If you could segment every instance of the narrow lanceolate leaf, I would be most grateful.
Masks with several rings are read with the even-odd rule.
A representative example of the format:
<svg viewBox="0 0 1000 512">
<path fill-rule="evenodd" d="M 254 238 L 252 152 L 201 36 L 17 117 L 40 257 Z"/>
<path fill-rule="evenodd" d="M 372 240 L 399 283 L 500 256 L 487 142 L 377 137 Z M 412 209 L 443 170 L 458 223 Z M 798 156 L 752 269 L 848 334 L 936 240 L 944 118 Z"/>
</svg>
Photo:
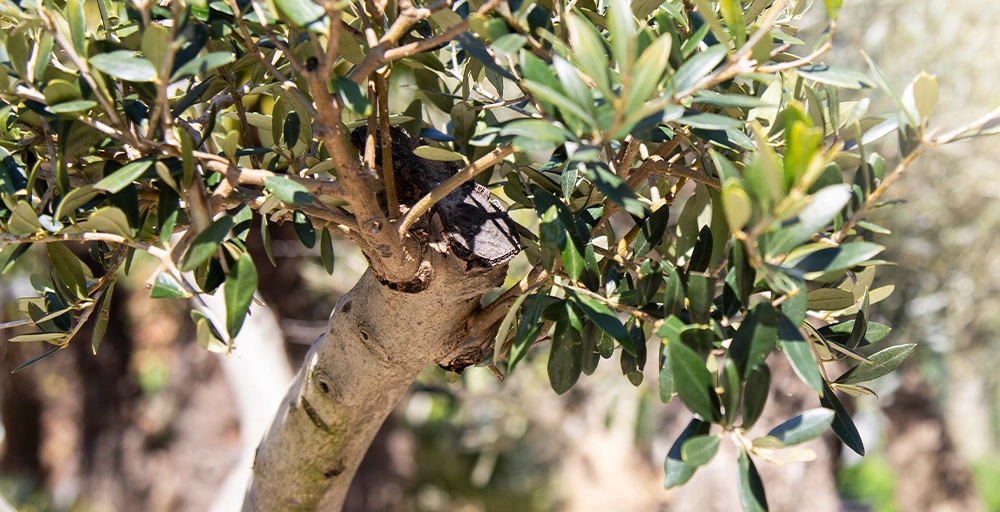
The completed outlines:
<svg viewBox="0 0 1000 512">
<path fill-rule="evenodd" d="M 227 330 L 231 339 L 235 337 L 242 327 L 258 283 L 258 278 L 254 264 L 249 254 L 243 253 L 232 267 L 225 281 L 224 294 L 226 308 Z"/>
<path fill-rule="evenodd" d="M 71 250 L 61 243 L 48 243 L 46 246 L 48 256 L 59 280 L 63 282 L 71 292 L 75 293 L 78 298 L 83 299 L 88 298 L 88 293 L 86 279 L 84 272 L 83 263 Z"/>
<path fill-rule="evenodd" d="M 745 429 L 750 429 L 760 416 L 766 402 L 770 389 L 771 374 L 768 366 L 764 362 L 753 369 L 746 379 L 743 396 L 742 418 L 743 416 L 742 427 Z"/>
<path fill-rule="evenodd" d="M 463 155 L 446 149 L 430 146 L 421 146 L 413 150 L 413 154 L 424 159 L 436 161 L 464 161 L 467 159 Z"/>
<path fill-rule="evenodd" d="M 737 331 L 729 348 L 729 357 L 733 359 L 741 375 L 745 377 L 759 364 L 763 362 L 772 349 L 778 337 L 778 314 L 767 301 L 756 306 L 746 317 Z"/>
<path fill-rule="evenodd" d="M 508 359 L 508 372 L 513 371 L 519 361 L 524 358 L 537 337 L 542 323 L 540 317 L 544 300 L 545 294 L 540 293 L 536 293 L 527 306 L 522 309 L 522 316 L 510 349 Z"/>
<path fill-rule="evenodd" d="M 264 179 L 264 188 L 269 191 L 281 200 L 287 204 L 307 204 L 312 202 L 312 197 L 306 187 L 299 183 L 289 178 L 281 176 L 272 176 Z"/>
<path fill-rule="evenodd" d="M 643 205 L 638 199 L 633 190 L 620 178 L 602 165 L 593 165 L 586 168 L 587 176 L 602 193 L 623 207 L 626 211 L 639 218 L 645 217 L 645 210 Z"/>
<path fill-rule="evenodd" d="M 107 328 L 110 317 L 111 298 L 113 293 L 116 282 L 116 278 L 112 277 L 110 282 L 105 289 L 99 305 L 91 339 L 92 350 L 95 355 L 102 341 Z"/>
<path fill-rule="evenodd" d="M 195 237 L 188 251 L 183 258 L 181 268 L 184 271 L 192 271 L 212 257 L 215 253 L 219 245 L 226 237 L 233 225 L 233 221 L 231 217 L 227 216 L 222 216 Z"/>
<path fill-rule="evenodd" d="M 625 113 L 633 112 L 648 100 L 659 84 L 668 64 L 672 41 L 672 37 L 668 34 L 659 37 L 641 54 L 632 73 L 632 82 L 631 87 L 627 92 L 625 107 Z"/>
<path fill-rule="evenodd" d="M 302 212 L 298 210 L 294 212 L 293 219 L 293 227 L 298 237 L 305 247 L 312 248 L 315 244 L 316 239 L 315 234 L 315 229 L 310 219 Z"/>
<path fill-rule="evenodd" d="M 816 408 L 807 411 L 788 420 L 768 432 L 766 439 L 781 446 L 791 446 L 811 440 L 819 436 L 827 430 L 833 422 L 835 414 L 834 410 L 823 408 Z"/>
<path fill-rule="evenodd" d="M 103 190 L 112 193 L 117 193 L 136 180 L 140 178 L 153 163 L 152 159 L 143 159 L 128 163 L 93 185 L 95 189 Z"/>
<path fill-rule="evenodd" d="M 149 60 L 137 56 L 134 52 L 126 50 L 118 50 L 113 52 L 98 54 L 90 58 L 89 62 L 93 67 L 106 74 L 124 80 L 136 82 L 151 82 L 157 78 L 157 71 L 154 65 Z"/>
<path fill-rule="evenodd" d="M 663 486 L 665 490 L 685 484 L 695 473 L 698 467 L 683 460 L 683 446 L 689 438 L 709 433 L 710 424 L 695 417 L 675 441 L 669 451 L 664 463 L 665 474 Z"/>
<path fill-rule="evenodd" d="M 835 416 L 831 426 L 837 437 L 847 446 L 862 457 L 865 453 L 863 442 L 857 429 L 852 419 L 842 404 L 829 386 L 826 386 L 823 394 L 820 398 L 820 402 L 823 407 L 834 410 Z"/>
<path fill-rule="evenodd" d="M 707 75 L 720 64 L 725 57 L 728 50 L 724 45 L 715 45 L 702 52 L 696 54 L 689 59 L 678 69 L 673 78 L 673 84 L 677 93 L 681 92 L 692 86 Z"/>
<path fill-rule="evenodd" d="M 810 204 L 800 211 L 795 222 L 787 227 L 782 227 L 773 235 L 768 252 L 769 256 L 783 254 L 793 249 L 827 226 L 840 211 L 852 195 L 846 185 L 832 185 L 822 189 L 812 196 Z"/>
<path fill-rule="evenodd" d="M 714 394 L 714 379 L 699 355 L 683 343 L 668 343 L 667 349 L 670 355 L 671 372 L 673 376 L 674 385 L 678 394 L 690 410 L 707 420 L 715 420 L 718 415 L 718 408 Z"/>
<path fill-rule="evenodd" d="M 818 364 L 813 356 L 809 343 L 802 335 L 798 327 L 784 314 L 780 314 L 779 321 L 779 339 L 783 350 L 793 369 L 800 379 L 815 391 L 822 393 L 824 388 L 824 382 L 818 368 Z"/>
<path fill-rule="evenodd" d="M 579 15 L 574 12 L 566 17 L 570 43 L 574 51 L 574 63 L 591 78 L 592 78 L 601 92 L 607 97 L 613 96 L 608 75 L 610 65 L 603 39 L 592 24 L 583 16 Z"/>
<path fill-rule="evenodd" d="M 42 228 L 37 215 L 29 203 L 22 200 L 17 203 L 12 212 L 7 226 L 10 233 L 17 235 L 29 235 L 34 234 L 41 230 Z"/>
<path fill-rule="evenodd" d="M 321 255 L 321 260 L 324 268 L 330 276 L 333 274 L 334 268 L 334 251 L 332 243 L 332 237 L 328 228 L 324 227 L 322 232 L 320 249 Z"/>
<path fill-rule="evenodd" d="M 324 28 L 322 22 L 325 15 L 325 10 L 311 0 L 274 0 L 274 4 L 282 15 L 297 27 L 305 28 L 311 31 L 320 31 Z"/>
<path fill-rule="evenodd" d="M 745 450 L 741 447 L 739 452 L 738 491 L 741 505 L 744 512 L 766 512 L 768 508 L 764 488 L 758 472 L 753 462 Z"/>
<path fill-rule="evenodd" d="M 577 305 L 583 313 L 603 331 L 620 343 L 624 350 L 634 355 L 636 350 L 628 332 L 615 315 L 612 310 L 597 300 L 587 296 L 573 292 L 568 293 L 575 300 Z"/>
<path fill-rule="evenodd" d="M 877 379 L 895 370 L 915 348 L 917 344 L 905 344 L 887 348 L 870 356 L 871 363 L 860 363 L 842 375 L 835 381 L 839 384 L 857 384 Z"/>
<path fill-rule="evenodd" d="M 573 306 L 569 302 L 565 302 L 554 330 L 550 355 L 547 365 L 547 371 L 552 389 L 560 395 L 572 388 L 579 378 L 581 370 L 583 344 L 582 335 L 582 323 Z"/>
<path fill-rule="evenodd" d="M 58 346 L 30 360 L 23 363 L 11 371 L 12 374 L 20 371 L 54 354 L 65 347 L 63 346 Z"/>
<path fill-rule="evenodd" d="M 204 74 L 235 60 L 235 56 L 231 53 L 227 51 L 221 51 L 207 53 L 189 61 L 174 72 L 170 78 L 170 81 L 174 81 L 200 74 Z"/>
</svg>

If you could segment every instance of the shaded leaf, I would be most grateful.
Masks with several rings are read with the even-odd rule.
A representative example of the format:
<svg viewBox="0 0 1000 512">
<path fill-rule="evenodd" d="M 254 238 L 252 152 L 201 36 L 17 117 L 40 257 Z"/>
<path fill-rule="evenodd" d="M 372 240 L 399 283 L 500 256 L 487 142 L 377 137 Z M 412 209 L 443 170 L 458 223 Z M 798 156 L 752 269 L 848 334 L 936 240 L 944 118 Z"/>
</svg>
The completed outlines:
<svg viewBox="0 0 1000 512">
<path fill-rule="evenodd" d="M 703 435 L 709 432 L 710 424 L 696 418 L 691 420 L 685 429 L 674 442 L 669 451 L 664 463 L 665 476 L 663 486 L 665 490 L 685 484 L 695 473 L 697 466 L 685 462 L 682 457 L 683 444 L 689 439 L 698 435 Z"/>
<path fill-rule="evenodd" d="M 738 492 L 742 508 L 744 512 L 766 512 L 768 508 L 764 488 L 758 472 L 753 462 L 745 450 L 742 446 L 739 451 L 738 476 Z"/>
<path fill-rule="evenodd" d="M 859 433 L 852 419 L 831 388 L 827 385 L 822 396 L 820 398 L 820 402 L 823 407 L 834 410 L 835 416 L 831 426 L 837 437 L 847 446 L 859 455 L 865 455 L 865 449 Z"/>
<path fill-rule="evenodd" d="M 706 420 L 715 420 L 719 415 L 714 390 L 714 380 L 705 365 L 704 360 L 693 350 L 682 343 L 668 343 L 667 349 L 669 353 L 672 377 L 674 385 L 678 394 L 688 408 Z"/>
<path fill-rule="evenodd" d="M 192 271 L 211 258 L 216 252 L 219 245 L 226 237 L 233 225 L 233 218 L 224 215 L 207 227 L 195 237 L 181 262 L 181 270 L 188 272 Z"/>
<path fill-rule="evenodd" d="M 244 322 L 258 284 L 258 276 L 250 255 L 244 252 L 230 269 L 230 272 L 225 281 L 224 296 L 226 307 L 226 325 L 230 338 L 235 338 Z"/>
</svg>

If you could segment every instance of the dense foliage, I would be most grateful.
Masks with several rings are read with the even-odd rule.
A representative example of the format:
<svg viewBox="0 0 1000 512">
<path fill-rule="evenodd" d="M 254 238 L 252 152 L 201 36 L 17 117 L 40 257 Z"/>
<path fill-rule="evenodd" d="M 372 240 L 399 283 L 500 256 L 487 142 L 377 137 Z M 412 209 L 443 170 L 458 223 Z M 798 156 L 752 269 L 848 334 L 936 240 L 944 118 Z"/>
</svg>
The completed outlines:
<svg viewBox="0 0 1000 512">
<path fill-rule="evenodd" d="M 136 249 L 156 257 L 160 267 L 148 280 L 153 297 L 188 298 L 223 288 L 228 312 L 222 320 L 203 307 L 191 311 L 203 347 L 230 352 L 259 282 L 245 240 L 259 236 L 270 247 L 269 226 L 292 221 L 304 246 L 316 246 L 327 270 L 333 274 L 333 236 L 353 239 L 388 282 L 405 282 L 418 272 L 410 258 L 383 262 L 381 254 L 422 254 L 424 218 L 450 192 L 473 178 L 514 209 L 534 212 L 518 231 L 532 269 L 492 304 L 491 335 L 469 352 L 497 372 L 511 372 L 537 343 L 552 341 L 548 371 L 553 390 L 562 394 L 617 351 L 624 376 L 638 386 L 648 356 L 656 359 L 661 400 L 680 399 L 695 415 L 666 458 L 664 487 L 680 486 L 715 455 L 724 436 L 738 443 L 742 506 L 748 510 L 767 509 L 754 460 L 809 460 L 810 451 L 775 452 L 816 437 L 829 428 L 858 454 L 865 451 L 852 420 L 833 391 L 865 395 L 865 383 L 896 369 L 914 345 L 875 348 L 890 328 L 870 320 L 869 306 L 888 296 L 893 287 L 872 288 L 881 247 L 871 240 L 887 230 L 864 220 L 890 184 L 925 148 L 989 132 L 991 116 L 944 135 L 927 128 L 937 95 L 935 78 L 922 74 L 896 99 L 900 112 L 872 117 L 857 90 L 886 85 L 872 62 L 873 77 L 821 63 L 835 31 L 839 0 L 825 0 L 826 30 L 806 37 L 795 27 L 812 2 L 781 0 L 549 2 L 441 0 L 421 6 L 409 0 L 346 2 L 300 0 L 165 2 L 4 0 L 0 5 L 3 52 L 0 65 L 0 267 L 5 273 L 29 254 L 48 258 L 52 270 L 31 276 L 36 295 L 18 303 L 25 319 L 4 325 L 37 327 L 9 340 L 50 345 L 22 369 L 64 348 L 87 319 L 97 322 L 91 346 L 98 351 L 116 276 L 128 269 Z M 751 440 L 749 435 L 771 389 L 767 357 L 777 351 L 818 398 L 819 405 Z M 436 165 L 455 176 L 416 198 L 398 178 L 400 168 Z M 868 147 L 873 141 L 897 132 L 903 159 L 893 167 Z M 409 133 L 423 144 L 401 155 L 392 151 Z"/>
</svg>

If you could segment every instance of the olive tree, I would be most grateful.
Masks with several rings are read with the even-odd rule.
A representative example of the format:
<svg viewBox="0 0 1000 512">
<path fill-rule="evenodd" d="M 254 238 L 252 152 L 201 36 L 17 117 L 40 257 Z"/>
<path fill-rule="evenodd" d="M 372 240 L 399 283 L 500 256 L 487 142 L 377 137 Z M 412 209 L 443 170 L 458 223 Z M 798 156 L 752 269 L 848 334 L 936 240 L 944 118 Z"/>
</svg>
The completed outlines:
<svg viewBox="0 0 1000 512">
<path fill-rule="evenodd" d="M 0 2 L 4 57 L 0 70 L 0 267 L 5 272 L 33 254 L 52 264 L 30 280 L 37 294 L 18 301 L 24 318 L 3 326 L 35 326 L 8 340 L 49 346 L 20 370 L 64 349 L 84 322 L 94 322 L 92 349 L 98 351 L 115 282 L 141 250 L 159 263 L 147 282 L 153 298 L 194 298 L 223 289 L 225 316 L 199 306 L 190 312 L 202 347 L 231 354 L 258 285 L 255 260 L 246 252 L 247 237 L 260 237 L 269 248 L 271 225 L 291 221 L 303 245 L 317 250 L 332 274 L 334 236 L 353 240 L 367 258 L 370 268 L 334 308 L 325 334 L 313 345 L 257 451 L 243 510 L 337 510 L 375 432 L 423 367 L 433 363 L 455 373 L 479 364 L 503 378 L 538 345 L 551 342 L 547 367 L 552 389 L 560 394 L 616 353 L 625 378 L 638 386 L 647 357 L 656 357 L 661 399 L 680 399 L 694 415 L 665 458 L 665 488 L 681 485 L 729 439 L 738 445 L 740 499 L 746 511 L 767 509 L 755 462 L 811 459 L 807 448 L 780 452 L 831 429 L 852 451 L 865 452 L 857 430 L 835 392 L 871 394 L 864 384 L 895 369 L 914 345 L 873 348 L 890 330 L 870 319 L 870 305 L 886 297 L 892 287 L 872 288 L 883 229 L 865 218 L 915 157 L 933 146 L 990 133 L 997 111 L 947 134 L 927 126 L 938 93 L 934 77 L 922 73 L 895 99 L 900 111 L 875 117 L 860 90 L 879 86 L 892 93 L 873 62 L 870 75 L 824 64 L 821 57 L 832 45 L 840 0 L 826 0 L 809 19 L 826 19 L 821 33 L 800 33 L 796 27 L 813 2 L 782 0 L 621 0 L 530 3 L 517 0 L 390 0 L 58 1 Z M 771 352 L 779 352 L 816 396 L 818 404 L 754 439 L 749 434 L 769 394 Z M 872 150 L 872 141 L 896 133 L 902 158 L 894 165 Z M 508 277 L 508 263 L 523 250 L 531 268 Z"/>
</svg>

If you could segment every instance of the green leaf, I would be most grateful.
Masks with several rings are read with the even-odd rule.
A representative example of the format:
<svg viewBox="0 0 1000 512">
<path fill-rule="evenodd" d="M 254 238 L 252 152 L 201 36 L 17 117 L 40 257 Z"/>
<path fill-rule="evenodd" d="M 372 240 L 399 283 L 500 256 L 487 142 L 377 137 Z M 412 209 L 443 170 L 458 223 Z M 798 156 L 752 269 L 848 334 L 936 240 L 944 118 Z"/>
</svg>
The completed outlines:
<svg viewBox="0 0 1000 512">
<path fill-rule="evenodd" d="M 664 309 L 664 314 L 668 316 L 673 315 L 679 315 L 685 308 L 685 299 L 686 295 L 683 283 L 680 278 L 680 274 L 675 268 L 668 273 L 666 279 L 666 283 L 663 301 Z"/>
<path fill-rule="evenodd" d="M 296 210 L 293 217 L 293 227 L 298 237 L 305 247 L 312 248 L 315 244 L 316 240 L 315 229 L 311 221 L 303 212 Z"/>
<path fill-rule="evenodd" d="M 91 231 L 115 234 L 130 238 L 131 232 L 131 228 L 126 214 L 120 209 L 116 207 L 106 207 L 93 211 L 89 216 L 85 222 L 78 224 L 78 226 L 86 231 Z"/>
<path fill-rule="evenodd" d="M 338 76 L 334 78 L 334 87 L 338 95 L 347 107 L 359 116 L 366 117 L 371 114 L 371 106 L 368 101 L 367 94 L 361 86 L 351 81 L 344 77 Z"/>
<path fill-rule="evenodd" d="M 779 314 L 779 336 L 781 347 L 786 357 L 799 378 L 811 388 L 819 393 L 823 393 L 824 381 L 818 369 L 818 364 L 813 355 L 808 342 L 802 335 L 798 327 L 784 314 Z"/>
<path fill-rule="evenodd" d="M 335 261 L 334 256 L 334 251 L 332 243 L 332 238 L 328 228 L 324 227 L 321 236 L 321 246 L 320 244 L 321 260 L 324 268 L 330 276 L 333 274 Z"/>
<path fill-rule="evenodd" d="M 852 307 L 855 303 L 854 295 L 850 291 L 837 288 L 819 288 L 808 292 L 807 296 L 809 309 L 819 311 L 838 311 Z"/>
<path fill-rule="evenodd" d="M 536 293 L 530 303 L 526 307 L 522 307 L 522 317 L 511 346 L 508 358 L 508 372 L 512 372 L 518 362 L 524 358 L 539 334 L 541 326 L 540 316 L 544 303 L 545 294 L 540 293 Z"/>
<path fill-rule="evenodd" d="M 466 157 L 458 153 L 445 149 L 432 146 L 420 146 L 413 150 L 414 155 L 428 160 L 437 161 L 465 161 Z"/>
<path fill-rule="evenodd" d="M 197 57 L 189 61 L 174 72 L 170 79 L 171 82 L 188 77 L 206 73 L 234 61 L 235 57 L 231 52 L 225 51 L 211 52 Z"/>
<path fill-rule="evenodd" d="M 771 239 L 768 251 L 769 256 L 784 254 L 800 245 L 821 230 L 828 226 L 833 219 L 849 201 L 851 196 L 849 189 L 846 185 L 831 185 L 822 189 L 811 196 L 811 202 L 801 210 L 793 223 L 778 230 Z"/>
<path fill-rule="evenodd" d="M 8 341 L 14 343 L 27 343 L 43 341 L 53 344 L 60 345 L 64 343 L 67 333 L 63 332 L 40 332 L 38 333 L 33 333 L 23 334 L 11 337 Z"/>
<path fill-rule="evenodd" d="M 825 0 L 826 7 L 828 16 L 832 21 L 838 20 L 839 10 L 842 6 L 843 0 Z"/>
<path fill-rule="evenodd" d="M 149 60 L 137 56 L 134 51 L 122 50 L 98 54 L 90 58 L 89 63 L 100 71 L 108 75 L 124 80 L 136 82 L 151 82 L 157 79 L 158 73 L 156 68 Z"/>
<path fill-rule="evenodd" d="M 686 441 L 693 437 L 709 433 L 710 423 L 694 418 L 674 442 L 669 451 L 664 463 L 665 476 L 663 486 L 665 490 L 685 484 L 695 473 L 697 466 L 690 464 L 683 460 L 682 450 Z"/>
<path fill-rule="evenodd" d="M 597 326 L 592 322 L 587 321 L 583 326 L 581 333 L 582 346 L 581 361 L 581 365 L 582 373 L 586 375 L 592 375 L 596 369 L 601 359 L 601 354 L 599 350 L 599 342 L 603 334 Z"/>
<path fill-rule="evenodd" d="M 633 254 L 636 256 L 644 256 L 660 244 L 668 226 L 670 214 L 668 205 L 663 205 L 651 213 L 640 226 L 639 232 L 635 239 L 633 246 Z"/>
<path fill-rule="evenodd" d="M 607 12 L 608 26 L 610 34 L 611 48 L 620 70 L 624 73 L 628 73 L 633 67 L 636 49 L 636 25 L 629 0 L 611 0 Z"/>
<path fill-rule="evenodd" d="M 877 379 L 895 370 L 915 348 L 917 344 L 905 344 L 887 348 L 868 357 L 870 363 L 860 363 L 843 374 L 835 381 L 839 384 L 858 384 Z"/>
<path fill-rule="evenodd" d="M 235 338 L 239 332 L 244 322 L 258 284 L 258 276 L 250 255 L 244 252 L 231 268 L 225 282 L 224 292 L 226 308 L 226 325 L 230 338 Z"/>
<path fill-rule="evenodd" d="M 35 364 L 48 357 L 54 354 L 66 346 L 59 346 L 42 354 L 23 363 L 12 370 L 11 373 L 12 374 L 16 373 L 30 366 Z"/>
<path fill-rule="evenodd" d="M 170 50 L 170 31 L 167 27 L 157 24 L 150 24 L 143 29 L 140 47 L 142 53 L 145 58 L 151 62 L 154 68 L 158 70 L 162 68 L 166 55 Z"/>
<path fill-rule="evenodd" d="M 86 47 L 87 43 L 86 32 L 86 21 L 84 13 L 84 0 L 68 0 L 66 3 L 65 13 L 67 21 L 69 25 L 72 44 L 78 55 L 87 55 Z"/>
<path fill-rule="evenodd" d="M 843 88 L 854 89 L 873 88 L 876 84 L 867 76 L 860 72 L 849 69 L 832 66 L 825 64 L 813 64 L 796 68 L 796 72 L 801 76 L 806 79 Z"/>
<path fill-rule="evenodd" d="M 718 451 L 721 439 L 720 435 L 698 435 L 687 439 L 682 446 L 681 451 L 681 457 L 683 461 L 695 466 L 701 466 L 711 461 Z"/>
<path fill-rule="evenodd" d="M 100 303 L 97 310 L 97 315 L 92 332 L 91 340 L 92 350 L 95 356 L 107 329 L 110 318 L 111 299 L 117 279 L 113 276 L 111 280 L 104 290 Z"/>
<path fill-rule="evenodd" d="M 313 202 L 313 198 L 305 186 L 287 177 L 281 176 L 269 176 L 264 181 L 264 188 L 276 196 L 283 202 L 287 204 L 308 204 Z"/>
<path fill-rule="evenodd" d="M 627 91 L 625 103 L 625 112 L 632 112 L 636 110 L 647 101 L 657 88 L 668 65 L 672 41 L 672 37 L 668 34 L 659 37 L 648 47 L 642 53 L 632 71 L 631 87 Z"/>
<path fill-rule="evenodd" d="M 746 192 L 736 183 L 728 182 L 724 188 L 721 196 L 726 219 L 731 229 L 735 232 L 741 231 L 752 219 L 753 211 L 753 206 L 750 198 Z"/>
<path fill-rule="evenodd" d="M 783 446 L 791 446 L 811 440 L 823 434 L 830 426 L 834 420 L 835 414 L 833 410 L 825 408 L 815 408 L 807 411 L 784 422 L 770 431 L 767 436 L 773 438 Z"/>
<path fill-rule="evenodd" d="M 140 178 L 155 161 L 152 159 L 143 159 L 130 162 L 99 181 L 92 186 L 96 189 L 103 190 L 112 193 L 117 193 Z"/>
<path fill-rule="evenodd" d="M 603 331 L 612 337 L 628 352 L 634 355 L 636 350 L 628 332 L 615 315 L 612 310 L 599 301 L 588 296 L 577 293 L 571 290 L 567 290 L 567 295 L 573 300 L 583 313 Z"/>
<path fill-rule="evenodd" d="M 828 325 L 817 330 L 826 340 L 844 345 L 846 345 L 856 323 L 855 319 Z M 876 343 L 884 338 L 890 333 L 891 329 L 889 326 L 869 321 L 865 330 L 864 339 L 857 345 L 860 347 Z"/>
<path fill-rule="evenodd" d="M 564 236 L 559 242 L 561 253 L 561 257 L 567 276 L 574 282 L 578 281 L 583 270 L 585 262 L 583 257 L 569 236 Z"/>
<path fill-rule="evenodd" d="M 645 209 L 642 203 L 638 199 L 634 192 L 623 180 L 606 168 L 603 164 L 597 165 L 589 165 L 585 168 L 588 179 L 596 185 L 598 189 L 608 197 L 623 207 L 626 211 L 635 216 L 641 218 L 645 217 Z"/>
<path fill-rule="evenodd" d="M 730 345 L 728 354 L 734 361 L 741 375 L 748 377 L 754 367 L 763 362 L 771 351 L 778 337 L 778 315 L 769 302 L 763 302 L 755 307 L 746 317 L 736 333 Z"/>
<path fill-rule="evenodd" d="M 565 141 L 576 139 L 561 124 L 541 119 L 518 119 L 513 121 L 506 123 L 501 130 L 501 136 L 522 136 L 541 141 L 550 142 L 555 146 L 563 144 Z"/>
<path fill-rule="evenodd" d="M 823 393 L 820 397 L 820 402 L 823 407 L 834 410 L 835 416 L 831 426 L 836 436 L 847 446 L 859 455 L 864 456 L 865 450 L 861 437 L 852 419 L 831 388 L 827 384 Z"/>
<path fill-rule="evenodd" d="M 27 201 L 22 200 L 18 201 L 12 212 L 7 226 L 10 233 L 17 235 L 32 235 L 42 230 L 41 224 L 39 222 L 38 217 L 31 206 Z"/>
<path fill-rule="evenodd" d="M 188 298 L 192 296 L 175 278 L 165 271 L 161 271 L 157 275 L 151 290 L 151 298 Z"/>
<path fill-rule="evenodd" d="M 752 369 L 746 380 L 744 388 L 742 414 L 742 428 L 749 430 L 759 418 L 767 401 L 770 389 L 771 373 L 766 363 L 761 363 Z"/>
<path fill-rule="evenodd" d="M 726 25 L 733 37 L 736 47 L 738 48 L 744 45 L 746 41 L 746 23 L 744 19 L 742 6 L 740 0 L 720 0 L 719 4 L 719 8 Z"/>
<path fill-rule="evenodd" d="M 712 46 L 701 52 L 696 54 L 681 65 L 674 75 L 673 80 L 674 90 L 678 93 L 685 91 L 707 75 L 719 65 L 727 55 L 728 51 L 726 47 L 720 44 Z"/>
<path fill-rule="evenodd" d="M 563 302 L 563 307 L 558 320 L 555 325 L 549 359 L 547 365 L 547 371 L 552 389 L 560 395 L 572 388 L 579 378 L 582 369 L 583 345 L 581 321 L 570 302 Z"/>
<path fill-rule="evenodd" d="M 227 216 L 222 216 L 206 228 L 195 237 L 190 247 L 184 256 L 181 263 L 181 269 L 186 272 L 192 271 L 211 258 L 216 252 L 219 245 L 226 237 L 233 225 L 233 221 L 231 217 Z"/>
<path fill-rule="evenodd" d="M 71 250 L 61 243 L 48 243 L 46 246 L 48 256 L 58 277 L 67 287 L 72 292 L 80 299 L 85 299 L 89 296 L 84 269 L 84 264 Z"/>
<path fill-rule="evenodd" d="M 685 404 L 690 410 L 706 420 L 717 420 L 719 415 L 718 406 L 714 390 L 714 379 L 706 367 L 705 362 L 696 352 L 682 343 L 668 343 L 667 349 L 669 353 L 673 382 L 677 392 Z"/>
<path fill-rule="evenodd" d="M 610 65 L 604 40 L 594 26 L 583 16 L 579 15 L 576 11 L 572 11 L 566 18 L 570 44 L 574 51 L 574 63 L 595 82 L 599 90 L 608 98 L 613 98 L 613 94 L 608 76 Z"/>
<path fill-rule="evenodd" d="M 784 263 L 785 267 L 793 267 L 806 273 L 818 272 L 823 273 L 836 271 L 851 268 L 867 261 L 884 250 L 884 246 L 869 242 L 860 241 L 843 244 L 837 247 L 827 247 L 809 253 L 800 258 L 795 256 Z"/>
<path fill-rule="evenodd" d="M 297 27 L 306 29 L 313 32 L 324 32 L 326 23 L 325 20 L 325 10 L 321 7 L 310 0 L 274 0 L 274 4 L 282 15 Z"/>
<path fill-rule="evenodd" d="M 868 289 L 866 288 L 862 297 L 862 301 L 855 319 L 852 331 L 845 344 L 846 347 L 853 350 L 857 348 L 864 337 L 867 327 L 867 322 L 869 311 L 870 297 Z"/>
<path fill-rule="evenodd" d="M 582 110 L 587 112 L 590 118 L 594 118 L 594 102 L 591 90 L 583 81 L 578 74 L 577 70 L 565 59 L 558 55 L 554 55 L 552 65 L 563 89 L 566 93 L 567 98 Z"/>
<path fill-rule="evenodd" d="M 768 509 L 764 488 L 757 469 L 744 448 L 740 447 L 739 453 L 738 474 L 738 492 L 742 508 L 744 512 L 766 512 Z"/>
<path fill-rule="evenodd" d="M 736 418 L 740 403 L 742 388 L 742 384 L 738 369 L 732 359 L 726 358 L 723 367 L 722 375 L 720 382 L 723 392 L 721 396 L 723 408 L 723 425 L 727 427 L 732 426 Z"/>
<path fill-rule="evenodd" d="M 98 105 L 95 101 L 87 100 L 75 100 L 48 106 L 48 110 L 56 114 L 73 114 L 85 112 Z"/>
<path fill-rule="evenodd" d="M 75 210 L 87 204 L 101 192 L 94 190 L 91 185 L 84 185 L 71 190 L 62 198 L 55 212 L 54 219 L 59 220 L 74 214 Z"/>
</svg>

